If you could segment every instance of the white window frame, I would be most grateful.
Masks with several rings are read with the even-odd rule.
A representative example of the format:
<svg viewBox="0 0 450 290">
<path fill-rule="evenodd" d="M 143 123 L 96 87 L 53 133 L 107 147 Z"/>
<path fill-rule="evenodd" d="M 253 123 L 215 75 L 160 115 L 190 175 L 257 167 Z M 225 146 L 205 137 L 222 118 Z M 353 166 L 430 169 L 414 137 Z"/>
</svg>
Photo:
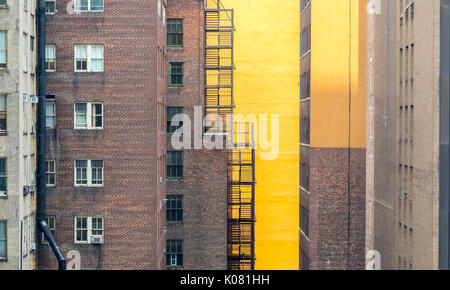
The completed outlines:
<svg viewBox="0 0 450 290">
<path fill-rule="evenodd" d="M 104 227 L 105 229 L 104 221 L 104 217 L 100 216 L 94 216 L 90 217 L 86 216 L 78 216 L 74 218 L 74 243 L 77 244 L 92 244 L 92 237 L 99 237 L 104 238 Z M 77 219 L 82 219 L 80 218 L 86 219 L 87 231 L 87 241 L 77 241 L 77 229 L 78 231 L 77 224 Z M 102 234 L 100 235 L 93 235 L 92 232 L 93 231 L 92 224 L 93 219 L 101 219 L 102 221 L 102 229 L 101 227 Z M 86 229 L 81 229 L 84 230 Z"/>
<path fill-rule="evenodd" d="M 162 14 L 162 18 L 163 26 L 166 26 L 166 6 L 163 2 L 162 8 L 163 6 Z"/>
<path fill-rule="evenodd" d="M 74 129 L 77 130 L 103 130 L 104 120 L 104 107 L 103 103 L 99 102 L 77 102 L 75 103 L 74 104 Z M 85 127 L 77 126 L 77 116 L 76 105 L 79 104 L 86 104 L 86 125 Z M 99 127 L 94 126 L 93 121 L 96 116 L 101 116 L 102 118 L 102 125 Z M 93 110 L 95 105 L 101 105 L 102 109 L 101 114 L 97 114 L 93 115 Z"/>
<path fill-rule="evenodd" d="M 79 45 L 75 45 L 74 48 L 74 71 L 77 72 L 103 72 L 104 70 L 104 45 L 87 45 L 81 44 Z M 92 67 L 92 47 L 101 47 L 102 49 L 102 68 L 99 70 L 93 70 Z M 86 47 L 86 62 L 87 62 L 86 66 L 86 70 L 78 70 L 76 64 L 77 66 L 77 47 Z"/>
<path fill-rule="evenodd" d="M 52 101 L 47 101 L 46 104 L 46 129 L 55 129 L 56 127 L 56 102 Z M 53 115 L 47 115 L 47 105 L 50 105 L 48 104 L 52 104 L 53 108 Z M 48 117 L 52 117 L 53 119 L 53 127 L 47 127 L 47 119 Z"/>
<path fill-rule="evenodd" d="M 104 187 L 104 165 L 105 165 L 103 160 L 75 160 L 74 163 L 74 187 L 100 187 L 98 188 Z M 102 183 L 100 184 L 93 184 L 92 181 L 92 161 L 102 161 L 103 163 L 101 178 Z M 77 171 L 76 162 L 78 161 L 87 161 L 86 175 L 87 179 L 87 184 L 77 184 Z"/>
<path fill-rule="evenodd" d="M 56 161 L 54 160 L 46 160 L 46 187 L 55 187 L 56 185 Z M 54 179 L 54 183 L 52 184 L 49 183 L 49 174 L 53 174 L 54 176 L 53 181 Z M 49 165 L 49 163 L 53 163 L 53 171 L 48 171 Z"/>
<path fill-rule="evenodd" d="M 161 17 L 161 7 L 162 9 L 161 5 L 162 7 L 161 2 L 163 0 L 158 0 L 157 11 L 158 9 L 158 15 L 160 19 Z"/>
<path fill-rule="evenodd" d="M 45 60 L 46 68 L 45 66 L 46 72 L 55 72 L 56 70 L 56 45 L 53 44 L 49 44 L 45 46 Z M 50 62 L 47 60 L 53 60 L 54 65 L 54 69 L 47 69 L 47 62 Z M 47 54 L 48 50 L 49 47 L 53 47 L 53 58 L 49 58 Z"/>
<path fill-rule="evenodd" d="M 89 12 L 91 13 L 100 12 L 104 12 L 104 2 L 103 0 L 103 5 L 101 10 L 90 10 L 92 9 L 91 4 L 91 0 L 87 0 L 88 2 L 88 9 L 86 10 L 80 10 L 80 5 L 77 5 L 77 3 L 81 0 L 74 0 L 74 8 L 75 12 L 80 13 L 85 13 Z"/>
<path fill-rule="evenodd" d="M 52 15 L 56 14 L 56 0 L 47 0 L 44 2 L 51 2 L 55 3 L 54 6 L 54 12 L 48 12 L 46 8 L 46 14 L 48 15 Z"/>
<path fill-rule="evenodd" d="M 51 232 L 54 238 L 57 238 L 55 237 L 56 229 L 56 216 L 47 216 L 46 218 L 46 222 L 48 226 L 49 231 Z M 42 233 L 41 239 L 41 243 L 44 244 L 48 244 L 48 242 L 45 237 L 44 233 Z M 53 227 L 49 221 L 52 219 L 53 221 Z"/>
</svg>

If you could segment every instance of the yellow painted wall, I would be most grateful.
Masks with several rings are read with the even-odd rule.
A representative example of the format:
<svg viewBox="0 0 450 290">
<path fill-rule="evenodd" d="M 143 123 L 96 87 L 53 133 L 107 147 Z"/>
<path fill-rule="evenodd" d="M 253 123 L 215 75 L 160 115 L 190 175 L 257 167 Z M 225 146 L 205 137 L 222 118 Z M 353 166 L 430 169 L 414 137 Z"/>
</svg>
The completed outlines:
<svg viewBox="0 0 450 290">
<path fill-rule="evenodd" d="M 224 7 L 234 9 L 236 31 L 235 36 L 235 114 L 278 114 L 280 118 L 280 153 L 276 160 L 261 160 L 261 149 L 257 148 L 256 171 L 256 249 L 256 269 L 299 269 L 299 263 L 299 84 L 300 0 L 281 1 L 277 0 L 222 0 Z"/>
<path fill-rule="evenodd" d="M 366 123 L 365 119 L 366 105 L 366 0 L 319 0 L 312 3 L 311 10 L 311 129 L 311 147 L 317 147 L 348 148 L 349 122 L 349 93 L 350 63 L 351 67 L 351 148 L 365 148 L 366 140 Z M 349 28 L 351 23 L 351 43 Z M 349 61 L 351 55 L 351 64 Z"/>
</svg>

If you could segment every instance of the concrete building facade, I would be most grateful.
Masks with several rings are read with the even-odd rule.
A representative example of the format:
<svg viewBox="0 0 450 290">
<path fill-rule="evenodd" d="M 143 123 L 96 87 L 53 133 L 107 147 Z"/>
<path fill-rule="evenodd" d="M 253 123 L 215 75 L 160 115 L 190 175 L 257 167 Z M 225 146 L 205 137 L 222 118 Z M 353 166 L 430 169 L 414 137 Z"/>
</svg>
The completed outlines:
<svg viewBox="0 0 450 290">
<path fill-rule="evenodd" d="M 35 166 L 36 154 L 35 150 L 36 134 L 35 122 L 36 96 L 35 86 L 36 82 L 35 70 L 36 50 L 36 34 L 35 17 L 36 1 L 32 0 L 24 1 L 0 1 L 0 270 L 8 269 L 12 270 L 27 269 L 35 269 L 35 217 L 36 205 L 35 182 Z"/>
<path fill-rule="evenodd" d="M 400 1 L 381 1 L 376 13 L 370 15 L 368 25 L 369 32 L 368 51 L 368 145 L 367 182 L 367 250 L 378 250 L 381 254 L 381 269 L 448 269 L 448 103 L 448 1 L 402 0 Z"/>
</svg>

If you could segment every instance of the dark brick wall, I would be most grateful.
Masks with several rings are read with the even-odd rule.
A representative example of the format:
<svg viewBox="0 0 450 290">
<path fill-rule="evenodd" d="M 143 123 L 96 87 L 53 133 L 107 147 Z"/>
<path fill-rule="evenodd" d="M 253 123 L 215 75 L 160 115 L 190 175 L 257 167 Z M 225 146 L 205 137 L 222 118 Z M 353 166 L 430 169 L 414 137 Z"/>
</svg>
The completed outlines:
<svg viewBox="0 0 450 290">
<path fill-rule="evenodd" d="M 165 197 L 165 182 L 159 183 L 164 171 L 165 124 L 162 119 L 165 114 L 166 66 L 165 28 L 157 17 L 157 1 L 136 0 L 124 2 L 119 0 L 106 0 L 104 12 L 69 15 L 66 9 L 69 0 L 58 0 L 57 5 L 57 15 L 47 17 L 47 44 L 56 44 L 57 72 L 48 74 L 48 93 L 56 95 L 57 129 L 48 133 L 48 159 L 56 159 L 57 173 L 56 187 L 48 190 L 47 207 L 49 215 L 56 215 L 56 238 L 64 254 L 71 250 L 78 250 L 81 254 L 81 269 L 162 269 L 165 265 L 163 250 L 165 246 L 165 219 L 164 208 L 160 209 L 161 202 Z M 74 101 L 95 101 L 104 103 L 104 131 L 75 131 L 73 127 Z M 104 160 L 104 189 L 74 188 L 74 162 L 78 159 L 89 159 Z M 74 73 L 74 44 L 104 44 L 104 73 Z M 74 216 L 104 216 L 104 246 L 74 244 Z M 56 261 L 48 246 L 43 246 L 39 254 L 39 269 L 56 269 Z"/>
<path fill-rule="evenodd" d="M 309 256 L 312 269 L 330 269 L 334 270 L 355 269 L 365 269 L 365 259 L 365 149 L 350 149 L 350 175 L 348 163 L 349 151 L 344 148 L 311 148 L 310 154 L 311 166 L 309 206 L 310 210 L 310 240 Z M 350 225 L 348 216 L 349 208 L 348 190 L 349 186 L 350 177 Z"/>
<path fill-rule="evenodd" d="M 167 188 L 167 194 L 184 195 L 184 209 L 183 224 L 169 224 L 167 238 L 183 240 L 184 268 L 188 270 L 226 269 L 227 265 L 227 235 L 227 150 L 184 150 L 184 176 L 182 181 L 168 181 Z M 168 48 L 168 62 L 184 62 L 184 79 L 182 88 L 169 88 L 167 104 L 184 108 L 184 112 L 194 121 L 194 106 L 200 106 L 203 113 L 204 97 L 204 2 L 197 0 L 168 0 L 168 18 L 183 18 L 184 48 Z M 167 143 L 170 151 L 170 138 Z"/>
</svg>

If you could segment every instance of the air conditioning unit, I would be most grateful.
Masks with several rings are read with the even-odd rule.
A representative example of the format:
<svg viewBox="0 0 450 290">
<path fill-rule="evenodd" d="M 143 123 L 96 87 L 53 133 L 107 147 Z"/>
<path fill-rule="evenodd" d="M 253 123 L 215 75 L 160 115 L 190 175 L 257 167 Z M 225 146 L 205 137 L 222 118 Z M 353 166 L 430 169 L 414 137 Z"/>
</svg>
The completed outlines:
<svg viewBox="0 0 450 290">
<path fill-rule="evenodd" d="M 35 251 L 36 249 L 36 243 L 31 243 L 30 246 L 30 251 Z"/>
<path fill-rule="evenodd" d="M 36 190 L 35 186 L 30 186 L 29 189 L 29 193 L 33 195 L 34 194 Z"/>
<path fill-rule="evenodd" d="M 6 192 L 0 191 L 0 197 L 7 197 L 7 196 Z"/>
<path fill-rule="evenodd" d="M 29 102 L 30 98 L 29 99 L 29 95 L 25 94 L 23 96 L 23 102 Z"/>
<path fill-rule="evenodd" d="M 36 104 L 39 103 L 39 97 L 37 96 L 32 96 L 31 98 L 31 102 Z"/>
<path fill-rule="evenodd" d="M 101 236 L 92 236 L 91 239 L 91 243 L 94 244 L 103 244 L 103 237 Z"/>
<path fill-rule="evenodd" d="M 23 189 L 23 195 L 26 196 L 29 194 L 29 187 L 28 186 L 24 186 Z"/>
</svg>

